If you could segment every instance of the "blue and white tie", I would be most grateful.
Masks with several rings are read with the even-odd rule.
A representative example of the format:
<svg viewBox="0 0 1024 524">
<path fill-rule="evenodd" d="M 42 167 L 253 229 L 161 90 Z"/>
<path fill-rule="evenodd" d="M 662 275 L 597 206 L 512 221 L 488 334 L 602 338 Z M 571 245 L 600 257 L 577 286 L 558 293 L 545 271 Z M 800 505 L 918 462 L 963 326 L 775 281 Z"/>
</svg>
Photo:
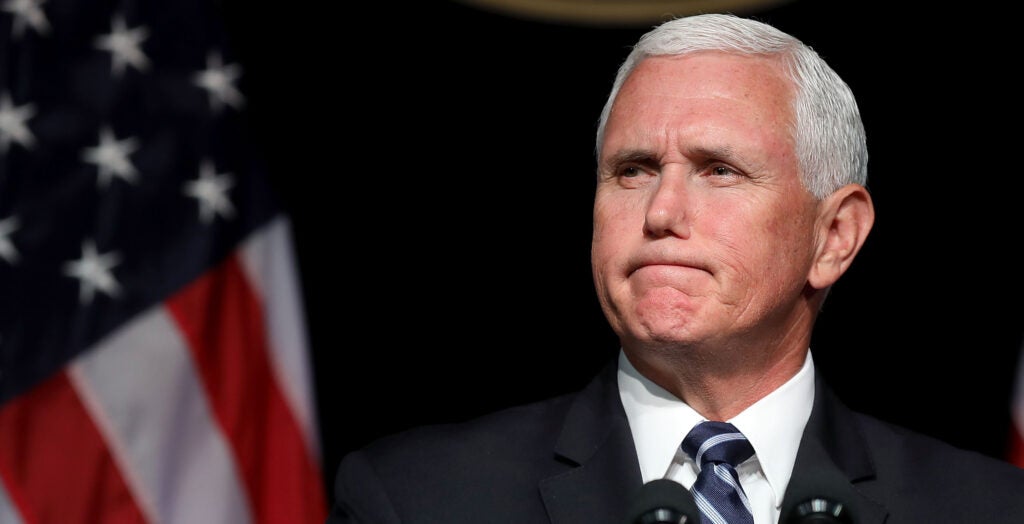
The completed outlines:
<svg viewBox="0 0 1024 524">
<path fill-rule="evenodd" d="M 684 439 L 681 448 L 689 456 L 695 460 L 699 469 L 698 477 L 691 490 L 701 515 L 701 524 L 753 524 L 753 517 L 749 502 L 740 484 L 735 467 L 752 456 L 755 452 L 746 437 L 731 424 L 723 422 L 705 421 L 696 425 Z"/>
</svg>

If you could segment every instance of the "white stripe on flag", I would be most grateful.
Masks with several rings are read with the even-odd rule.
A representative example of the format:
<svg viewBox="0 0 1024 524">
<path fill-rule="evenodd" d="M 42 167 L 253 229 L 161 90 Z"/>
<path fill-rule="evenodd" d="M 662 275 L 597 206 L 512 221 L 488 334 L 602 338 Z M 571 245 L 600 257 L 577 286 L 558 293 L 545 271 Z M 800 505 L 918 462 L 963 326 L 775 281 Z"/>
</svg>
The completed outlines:
<svg viewBox="0 0 1024 524">
<path fill-rule="evenodd" d="M 241 248 L 240 259 L 251 286 L 260 299 L 268 332 L 267 336 L 272 368 L 290 409 L 298 421 L 307 448 L 316 462 L 320 461 L 319 431 L 315 421 L 311 373 L 303 304 L 289 221 L 283 215 L 251 235 Z"/>
<path fill-rule="evenodd" d="M 14 506 L 4 486 L 2 479 L 0 477 L 0 523 L 7 524 L 22 524 L 23 520 L 20 518 L 18 510 Z"/>
<path fill-rule="evenodd" d="M 162 524 L 193 524 L 198 522 L 247 523 L 253 520 L 230 450 L 219 425 L 215 422 L 186 344 L 164 308 L 157 307 L 129 322 L 75 362 L 70 373 L 76 387 L 108 442 L 111 452 L 125 469 L 122 473 L 147 516 Z"/>
</svg>

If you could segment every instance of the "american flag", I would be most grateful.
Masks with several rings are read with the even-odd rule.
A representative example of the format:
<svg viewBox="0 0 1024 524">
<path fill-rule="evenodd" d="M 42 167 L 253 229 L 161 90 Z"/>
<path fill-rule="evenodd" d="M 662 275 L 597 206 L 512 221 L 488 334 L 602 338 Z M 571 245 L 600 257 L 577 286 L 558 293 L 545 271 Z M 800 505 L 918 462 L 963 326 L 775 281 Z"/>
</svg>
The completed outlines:
<svg viewBox="0 0 1024 524">
<path fill-rule="evenodd" d="M 0 431 L 0 524 L 144 523 L 322 523 L 327 515 L 303 308 L 288 218 L 275 201 L 266 167 L 247 125 L 241 68 L 233 54 L 220 3 L 209 0 L 0 0 Z"/>
</svg>

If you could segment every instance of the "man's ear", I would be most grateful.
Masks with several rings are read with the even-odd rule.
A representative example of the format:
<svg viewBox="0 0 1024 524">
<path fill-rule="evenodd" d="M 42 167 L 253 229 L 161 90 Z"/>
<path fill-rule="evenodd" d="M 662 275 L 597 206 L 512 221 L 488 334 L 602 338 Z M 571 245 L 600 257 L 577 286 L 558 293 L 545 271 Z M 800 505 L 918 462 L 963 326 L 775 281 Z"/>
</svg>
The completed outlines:
<svg viewBox="0 0 1024 524">
<path fill-rule="evenodd" d="M 818 220 L 817 224 L 819 243 L 817 255 L 808 277 L 808 282 L 814 289 L 823 289 L 834 284 L 849 267 L 864 243 L 873 225 L 875 213 L 872 200 L 865 186 L 849 183 L 833 193 L 820 203 Z"/>
</svg>

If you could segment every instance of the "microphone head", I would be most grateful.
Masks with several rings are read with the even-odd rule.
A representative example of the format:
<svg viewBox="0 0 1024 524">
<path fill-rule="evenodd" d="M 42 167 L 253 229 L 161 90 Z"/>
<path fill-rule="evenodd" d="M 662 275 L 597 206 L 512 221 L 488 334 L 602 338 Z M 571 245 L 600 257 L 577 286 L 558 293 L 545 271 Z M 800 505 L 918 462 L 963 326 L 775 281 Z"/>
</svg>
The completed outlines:
<svg viewBox="0 0 1024 524">
<path fill-rule="evenodd" d="M 691 493 L 679 483 L 669 479 L 657 479 L 644 484 L 634 496 L 627 514 L 627 524 L 699 524 L 699 513 Z"/>
<path fill-rule="evenodd" d="M 853 524 L 852 512 L 841 502 L 822 496 L 811 496 L 794 506 L 783 524 Z"/>
<path fill-rule="evenodd" d="M 835 465 L 819 440 L 805 437 L 798 452 L 797 461 L 783 500 L 780 524 L 852 524 L 861 518 L 862 500 L 842 471 Z"/>
<path fill-rule="evenodd" d="M 783 500 L 780 524 L 853 524 L 859 511 L 854 505 L 859 500 L 850 483 L 836 468 L 824 466 L 829 459 L 822 449 L 815 443 L 809 443 L 800 450 L 806 453 L 806 466 L 794 470 Z"/>
</svg>

